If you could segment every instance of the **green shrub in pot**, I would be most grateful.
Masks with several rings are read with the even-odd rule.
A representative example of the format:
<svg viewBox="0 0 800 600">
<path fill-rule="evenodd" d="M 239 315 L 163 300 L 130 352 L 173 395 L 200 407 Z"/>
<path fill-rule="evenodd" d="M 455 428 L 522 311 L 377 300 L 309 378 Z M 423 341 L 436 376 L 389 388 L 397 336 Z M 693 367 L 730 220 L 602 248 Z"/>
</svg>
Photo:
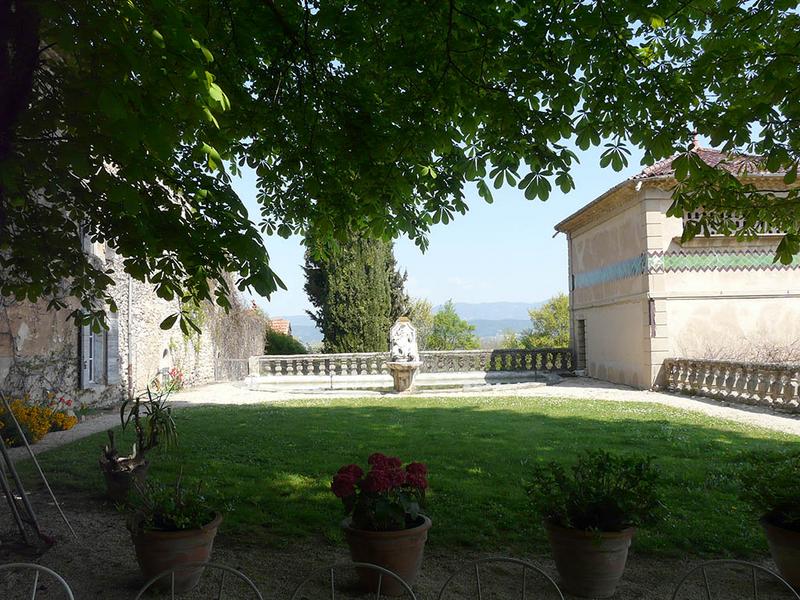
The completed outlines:
<svg viewBox="0 0 800 600">
<path fill-rule="evenodd" d="M 215 536 L 222 519 L 221 514 L 215 511 L 203 494 L 201 484 L 185 486 L 180 476 L 174 484 L 166 485 L 156 482 L 136 483 L 134 492 L 130 494 L 125 508 L 128 512 L 128 525 L 133 541 L 138 562 L 145 578 L 149 579 L 167 570 L 192 562 L 207 562 L 210 557 Z M 188 568 L 176 572 L 175 589 L 182 592 L 192 589 L 200 579 L 202 568 Z"/>
<path fill-rule="evenodd" d="M 800 453 L 761 453 L 755 456 L 750 456 L 747 465 L 740 474 L 741 492 L 742 498 L 749 503 L 760 517 L 760 521 L 765 533 L 771 554 L 781 575 L 796 588 L 800 590 Z"/>
<path fill-rule="evenodd" d="M 624 571 L 628 550 L 636 527 L 653 522 L 658 518 L 661 506 L 658 494 L 659 473 L 651 458 L 617 455 L 602 451 L 587 451 L 580 455 L 574 465 L 568 468 L 556 461 L 534 465 L 529 475 L 528 493 L 536 513 L 543 519 L 555 560 L 564 588 L 575 595 L 586 597 L 607 597 L 613 594 Z"/>
</svg>

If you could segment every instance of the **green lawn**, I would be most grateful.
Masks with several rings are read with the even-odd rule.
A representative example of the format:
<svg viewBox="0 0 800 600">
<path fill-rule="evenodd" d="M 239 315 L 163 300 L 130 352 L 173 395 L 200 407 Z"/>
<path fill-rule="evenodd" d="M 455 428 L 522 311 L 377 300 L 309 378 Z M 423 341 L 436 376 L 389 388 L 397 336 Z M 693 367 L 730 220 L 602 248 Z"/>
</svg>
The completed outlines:
<svg viewBox="0 0 800 600">
<path fill-rule="evenodd" d="M 211 495 L 227 507 L 226 534 L 266 543 L 289 543 L 294 537 L 339 539 L 337 524 L 342 515 L 340 505 L 328 488 L 331 475 L 344 463 L 364 463 L 371 452 L 378 451 L 428 463 L 430 472 L 429 513 L 434 521 L 429 543 L 441 547 L 473 546 L 483 550 L 513 553 L 544 550 L 545 543 L 538 516 L 530 511 L 523 488 L 528 464 L 546 460 L 571 461 L 579 450 L 596 448 L 653 455 L 663 471 L 663 497 L 668 517 L 659 524 L 639 532 L 635 546 L 639 552 L 664 555 L 691 554 L 752 557 L 766 555 L 766 546 L 754 517 L 736 495 L 735 469 L 753 453 L 800 448 L 800 438 L 655 405 L 575 400 L 520 398 L 382 398 L 378 399 L 299 401 L 267 405 L 192 408 L 177 411 L 181 446 L 169 454 L 153 453 L 153 476 L 168 480 L 183 466 L 185 476 L 202 477 Z M 57 489 L 69 487 L 98 493 L 103 486 L 96 462 L 105 435 L 97 435 L 42 455 L 42 463 Z"/>
</svg>

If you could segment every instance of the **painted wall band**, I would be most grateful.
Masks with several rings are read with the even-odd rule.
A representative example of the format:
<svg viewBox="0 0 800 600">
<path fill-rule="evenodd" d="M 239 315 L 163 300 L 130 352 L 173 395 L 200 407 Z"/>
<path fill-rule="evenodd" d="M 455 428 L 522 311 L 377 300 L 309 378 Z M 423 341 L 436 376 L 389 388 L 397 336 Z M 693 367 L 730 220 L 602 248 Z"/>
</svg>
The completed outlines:
<svg viewBox="0 0 800 600">
<path fill-rule="evenodd" d="M 579 289 L 627 278 L 657 273 L 693 271 L 773 271 L 788 270 L 800 268 L 800 263 L 796 262 L 786 265 L 776 262 L 774 252 L 759 250 L 729 251 L 699 250 L 689 252 L 681 251 L 651 252 L 582 273 L 574 274 L 574 288 Z"/>
</svg>

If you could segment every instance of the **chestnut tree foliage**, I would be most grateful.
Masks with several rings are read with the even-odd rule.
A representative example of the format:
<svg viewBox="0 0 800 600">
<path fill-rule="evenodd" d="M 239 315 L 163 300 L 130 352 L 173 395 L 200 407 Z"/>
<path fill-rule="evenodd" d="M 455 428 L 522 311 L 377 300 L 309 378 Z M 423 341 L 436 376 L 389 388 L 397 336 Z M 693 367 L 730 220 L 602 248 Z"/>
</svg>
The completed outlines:
<svg viewBox="0 0 800 600">
<path fill-rule="evenodd" d="M 100 325 L 111 279 L 101 265 L 92 263 L 81 250 L 82 234 L 118 248 L 132 277 L 153 282 L 161 297 L 227 302 L 223 272 L 238 272 L 237 286 L 267 295 L 282 284 L 270 267 L 262 235 L 231 188 L 230 180 L 245 164 L 256 171 L 263 233 L 285 236 L 295 233 L 336 240 L 352 232 L 388 239 L 405 232 L 424 250 L 430 226 L 466 212 L 465 188 L 472 183 L 488 203 L 494 187 L 517 186 L 527 199 L 547 200 L 554 184 L 566 193 L 574 187 L 571 172 L 578 158 L 571 148 L 603 147 L 602 165 L 622 170 L 632 147 L 642 148 L 646 163 L 677 153 L 674 213 L 701 206 L 711 209 L 685 235 L 704 233 L 711 224 L 747 238 L 766 224 L 786 231 L 777 256 L 787 262 L 800 250 L 797 189 L 793 189 L 800 150 L 800 21 L 794 1 L 774 0 L 423 0 L 417 2 L 346 0 L 93 0 L 0 0 L 0 293 L 62 306 L 72 297 L 83 305 L 75 317 Z M 722 149 L 763 156 L 758 168 L 784 173 L 784 184 L 756 195 L 753 181 L 704 165 L 690 149 L 694 130 Z"/>
</svg>

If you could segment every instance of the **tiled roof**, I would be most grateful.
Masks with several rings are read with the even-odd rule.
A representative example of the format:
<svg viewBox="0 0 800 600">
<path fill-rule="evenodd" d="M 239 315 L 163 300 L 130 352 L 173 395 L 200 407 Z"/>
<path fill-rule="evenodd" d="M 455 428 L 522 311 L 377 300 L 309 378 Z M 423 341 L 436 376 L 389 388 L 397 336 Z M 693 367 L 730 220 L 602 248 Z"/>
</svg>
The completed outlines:
<svg viewBox="0 0 800 600">
<path fill-rule="evenodd" d="M 287 335 L 291 335 L 291 325 L 289 320 L 285 319 L 269 319 L 268 324 L 269 328 L 275 332 Z"/>
<path fill-rule="evenodd" d="M 565 232 L 574 228 L 576 224 L 582 222 L 602 206 L 606 205 L 609 198 L 616 194 L 633 188 L 634 183 L 654 179 L 666 179 L 674 177 L 674 170 L 671 163 L 678 155 L 674 155 L 647 167 L 637 174 L 625 179 L 596 198 L 560 222 L 555 227 L 556 231 Z M 751 155 L 740 154 L 730 155 L 720 151 L 696 146 L 695 152 L 710 166 L 723 168 L 729 172 L 738 176 L 746 175 L 753 176 L 782 177 L 787 172 L 783 169 L 775 173 L 765 170 L 762 163 L 762 157 Z"/>
<path fill-rule="evenodd" d="M 746 174 L 765 175 L 775 174 L 770 172 L 763 168 L 762 157 L 742 154 L 730 155 L 716 150 L 704 148 L 696 148 L 695 151 L 704 162 L 713 168 L 718 166 L 733 174 L 738 175 Z M 675 175 L 671 164 L 677 155 L 656 162 L 630 178 L 632 180 L 641 180 L 656 177 L 666 177 Z"/>
</svg>

